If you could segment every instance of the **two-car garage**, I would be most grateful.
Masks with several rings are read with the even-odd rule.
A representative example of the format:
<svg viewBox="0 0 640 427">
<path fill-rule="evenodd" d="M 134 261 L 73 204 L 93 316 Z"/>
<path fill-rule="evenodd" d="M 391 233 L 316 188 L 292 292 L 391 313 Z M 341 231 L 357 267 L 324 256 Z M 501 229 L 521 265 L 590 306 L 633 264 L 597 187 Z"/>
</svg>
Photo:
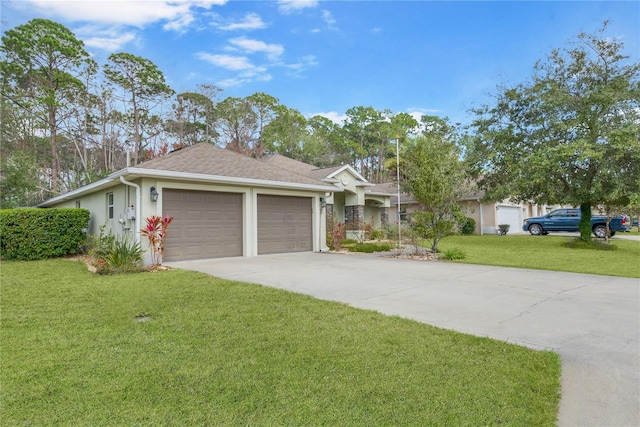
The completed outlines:
<svg viewBox="0 0 640 427">
<path fill-rule="evenodd" d="M 257 236 L 257 254 L 309 251 L 313 250 L 313 230 L 312 197 L 241 193 L 212 191 L 201 191 L 165 188 L 162 192 L 162 208 L 163 216 L 167 215 L 174 218 L 165 244 L 165 261 L 241 256 L 246 253 L 244 246 L 247 244 L 244 234 L 255 229 Z M 252 222 L 253 215 L 246 215 L 246 211 L 253 202 L 256 208 L 255 226 L 244 222 Z"/>
</svg>

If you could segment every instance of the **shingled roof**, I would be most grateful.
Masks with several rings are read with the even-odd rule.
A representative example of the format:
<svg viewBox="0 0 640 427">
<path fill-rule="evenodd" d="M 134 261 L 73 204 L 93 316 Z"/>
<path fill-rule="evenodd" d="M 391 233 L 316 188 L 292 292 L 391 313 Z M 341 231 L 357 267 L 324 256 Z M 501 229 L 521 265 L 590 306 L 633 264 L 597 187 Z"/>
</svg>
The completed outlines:
<svg viewBox="0 0 640 427">
<path fill-rule="evenodd" d="M 333 173 L 345 167 L 344 165 L 340 165 L 321 168 L 296 160 L 287 157 L 280 154 L 271 154 L 260 159 L 265 163 L 295 172 L 315 179 L 328 181 L 324 178 L 328 178 Z"/>
<path fill-rule="evenodd" d="M 209 143 L 201 143 L 177 150 L 161 157 L 155 158 L 137 165 L 134 169 L 141 169 L 178 172 L 217 176 L 244 178 L 259 180 L 327 186 L 326 184 L 305 174 L 297 172 L 270 164 L 221 148 Z"/>
</svg>

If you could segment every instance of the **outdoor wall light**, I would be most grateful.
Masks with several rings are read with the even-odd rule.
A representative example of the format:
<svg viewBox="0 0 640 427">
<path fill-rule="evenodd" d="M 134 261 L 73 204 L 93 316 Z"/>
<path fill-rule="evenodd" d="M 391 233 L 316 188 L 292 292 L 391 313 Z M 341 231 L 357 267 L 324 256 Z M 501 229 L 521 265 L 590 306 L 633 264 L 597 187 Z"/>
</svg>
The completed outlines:
<svg viewBox="0 0 640 427">
<path fill-rule="evenodd" d="M 157 201 L 159 194 L 156 189 L 155 187 L 151 187 L 150 190 L 150 198 L 152 202 L 157 202 Z"/>
<path fill-rule="evenodd" d="M 326 198 L 322 197 L 320 197 L 320 201 L 321 205 L 322 208 L 326 208 L 327 203 L 326 202 Z"/>
</svg>

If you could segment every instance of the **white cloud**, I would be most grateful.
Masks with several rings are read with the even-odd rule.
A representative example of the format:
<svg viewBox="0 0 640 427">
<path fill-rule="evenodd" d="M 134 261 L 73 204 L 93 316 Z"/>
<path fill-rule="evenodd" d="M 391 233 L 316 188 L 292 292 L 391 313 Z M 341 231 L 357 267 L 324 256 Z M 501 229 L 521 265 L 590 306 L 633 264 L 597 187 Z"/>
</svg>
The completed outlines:
<svg viewBox="0 0 640 427">
<path fill-rule="evenodd" d="M 333 122 L 333 123 L 341 125 L 346 120 L 347 116 L 343 113 L 338 113 L 334 111 L 329 111 L 331 112 L 322 112 L 306 114 L 307 118 L 310 118 L 315 116 L 319 116 L 327 118 Z"/>
<path fill-rule="evenodd" d="M 222 88 L 227 88 L 237 86 L 239 86 L 250 81 L 251 80 L 236 78 L 228 78 L 230 79 L 225 79 L 217 81 L 216 85 Z"/>
<path fill-rule="evenodd" d="M 54 15 L 72 21 L 111 24 L 131 25 L 141 27 L 159 21 L 166 21 L 165 29 L 176 30 L 181 30 L 193 21 L 193 10 L 197 8 L 208 9 L 215 5 L 224 5 L 228 0 L 174 0 L 170 1 L 156 0 L 152 2 L 142 1 L 112 0 L 113 1 L 97 0 L 69 1 L 50 0 L 23 0 L 17 3 L 20 7 L 34 9 L 44 16 Z"/>
<path fill-rule="evenodd" d="M 238 76 L 217 81 L 216 85 L 222 88 L 227 88 L 236 86 L 240 86 L 246 83 L 250 83 L 254 81 L 266 82 L 271 80 L 272 76 L 267 73 L 258 74 L 248 73 L 242 73 L 238 75 Z"/>
<path fill-rule="evenodd" d="M 196 54 L 197 58 L 208 62 L 215 66 L 223 68 L 237 73 L 234 77 L 220 80 L 216 84 L 222 87 L 238 86 L 247 83 L 255 81 L 265 82 L 270 81 L 272 77 L 267 68 L 263 66 L 255 66 L 247 57 L 241 56 L 224 55 L 216 54 L 210 54 L 202 52 Z"/>
<path fill-rule="evenodd" d="M 307 55 L 300 58 L 300 62 L 289 64 L 284 65 L 289 71 L 289 75 L 294 76 L 300 76 L 301 73 L 311 67 L 319 65 L 317 60 L 315 56 L 311 55 Z"/>
<path fill-rule="evenodd" d="M 190 13 L 186 13 L 171 21 L 162 26 L 164 30 L 170 31 L 174 31 L 181 32 L 186 30 L 190 24 L 194 21 L 194 16 Z"/>
<path fill-rule="evenodd" d="M 322 10 L 322 18 L 325 22 L 329 28 L 335 28 L 336 21 L 334 17 L 332 15 L 330 11 L 326 10 Z"/>
<path fill-rule="evenodd" d="M 104 28 L 100 28 L 93 26 L 83 26 L 75 30 L 75 32 L 81 40 L 82 39 L 86 46 L 108 51 L 111 52 L 121 50 L 123 46 L 132 41 L 136 40 L 136 36 L 135 32 L 129 31 L 121 31 L 118 27 Z"/>
<path fill-rule="evenodd" d="M 287 14 L 307 8 L 314 8 L 318 6 L 318 0 L 278 0 L 278 9 L 283 13 Z"/>
<path fill-rule="evenodd" d="M 243 56 L 237 56 L 214 54 L 210 54 L 202 52 L 198 52 L 195 56 L 214 65 L 220 67 L 235 71 L 253 69 L 254 65 L 250 62 L 248 58 Z"/>
<path fill-rule="evenodd" d="M 249 39 L 245 37 L 240 37 L 229 40 L 232 45 L 246 52 L 251 53 L 261 52 L 266 54 L 268 58 L 274 61 L 278 59 L 283 54 L 284 50 L 283 46 L 278 44 L 269 44 L 259 40 Z"/>
<path fill-rule="evenodd" d="M 232 22 L 224 24 L 214 24 L 218 29 L 226 31 L 241 30 L 250 30 L 261 29 L 266 27 L 266 25 L 258 14 L 254 13 L 248 13 L 243 19 L 237 22 Z"/>
</svg>

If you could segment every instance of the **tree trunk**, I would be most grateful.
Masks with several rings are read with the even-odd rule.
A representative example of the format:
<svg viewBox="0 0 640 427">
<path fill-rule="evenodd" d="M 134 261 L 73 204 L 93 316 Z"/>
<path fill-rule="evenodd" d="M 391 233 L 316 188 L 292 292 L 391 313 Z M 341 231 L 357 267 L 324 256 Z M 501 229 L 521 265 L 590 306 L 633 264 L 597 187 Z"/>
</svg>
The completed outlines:
<svg viewBox="0 0 640 427">
<path fill-rule="evenodd" d="M 49 107 L 49 122 L 50 136 L 51 156 L 52 154 L 51 163 L 51 192 L 53 196 L 58 195 L 59 189 L 59 157 L 57 145 L 57 140 L 56 117 L 55 107 Z"/>
<path fill-rule="evenodd" d="M 582 203 L 580 206 L 581 215 L 581 219 L 579 224 L 580 236 L 580 240 L 585 241 L 591 241 L 591 203 Z"/>
</svg>

